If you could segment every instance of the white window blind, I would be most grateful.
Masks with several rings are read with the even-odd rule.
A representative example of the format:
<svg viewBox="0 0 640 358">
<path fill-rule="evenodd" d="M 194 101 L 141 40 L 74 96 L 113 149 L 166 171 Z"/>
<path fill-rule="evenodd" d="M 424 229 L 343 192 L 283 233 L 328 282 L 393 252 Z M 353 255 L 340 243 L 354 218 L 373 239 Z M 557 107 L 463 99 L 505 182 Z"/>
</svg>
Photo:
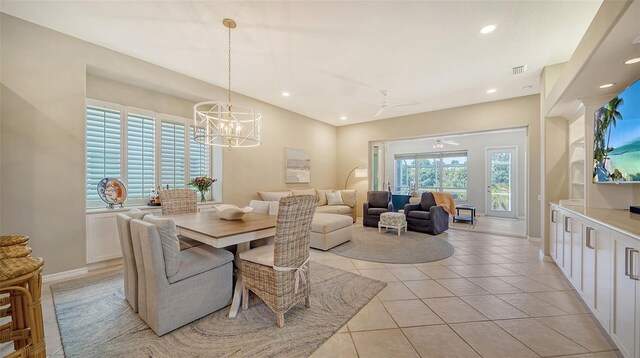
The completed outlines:
<svg viewBox="0 0 640 358">
<path fill-rule="evenodd" d="M 97 185 L 100 180 L 106 177 L 121 179 L 121 172 L 120 168 L 121 158 L 121 119 L 120 112 L 112 110 L 91 106 L 87 106 L 86 111 L 86 167 L 87 171 L 86 182 L 86 193 L 87 201 L 100 201 L 97 191 Z"/>
<path fill-rule="evenodd" d="M 161 182 L 163 187 L 169 186 L 169 188 L 184 188 L 186 183 L 185 172 L 185 126 L 182 124 L 178 124 L 170 122 L 162 121 L 161 126 Z"/>
<path fill-rule="evenodd" d="M 189 147 L 189 180 L 190 180 L 196 177 L 205 176 L 210 176 L 210 169 L 209 165 L 210 161 L 210 147 L 205 145 L 196 143 L 194 140 L 194 127 L 190 126 Z M 199 128 L 199 133 L 205 129 Z"/>
<path fill-rule="evenodd" d="M 128 197 L 131 199 L 146 199 L 150 191 L 155 185 L 155 120 L 153 117 L 129 113 L 127 116 L 127 181 Z"/>
</svg>

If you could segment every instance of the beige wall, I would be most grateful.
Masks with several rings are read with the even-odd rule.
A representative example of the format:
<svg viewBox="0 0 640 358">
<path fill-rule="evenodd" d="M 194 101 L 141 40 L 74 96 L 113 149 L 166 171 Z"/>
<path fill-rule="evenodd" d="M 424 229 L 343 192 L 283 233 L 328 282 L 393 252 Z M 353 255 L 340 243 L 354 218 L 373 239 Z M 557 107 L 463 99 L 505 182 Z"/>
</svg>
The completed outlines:
<svg viewBox="0 0 640 358">
<path fill-rule="evenodd" d="M 539 95 L 534 95 L 431 112 L 339 127 L 338 132 L 338 146 L 340 154 L 338 158 L 338 183 L 344 182 L 346 176 L 354 166 L 368 167 L 368 149 L 370 141 L 380 141 L 452 133 L 460 133 L 518 127 L 528 127 L 528 147 L 527 164 L 528 170 L 527 211 L 529 216 L 528 229 L 530 237 L 540 237 L 540 203 L 537 198 L 540 193 L 540 181 L 539 172 L 540 164 Z M 361 215 L 361 204 L 366 198 L 367 184 L 364 180 L 351 185 L 358 190 L 359 215 Z"/>
<path fill-rule="evenodd" d="M 545 159 L 544 171 L 545 177 L 544 193 L 545 203 L 544 207 L 545 211 L 543 223 L 545 227 L 545 232 L 548 233 L 550 221 L 550 209 L 549 202 L 559 202 L 559 200 L 569 198 L 569 152 L 568 147 L 569 139 L 569 121 L 561 117 L 549 117 L 545 119 L 544 143 Z M 549 255 L 548 249 L 548 245 L 545 245 L 545 255 Z"/>
<path fill-rule="evenodd" d="M 212 97 L 223 97 L 226 90 L 130 57 L 44 28 L 4 14 L 0 14 L 0 32 L 2 47 L 0 54 L 2 76 L 1 99 L 1 190 L 0 211 L 3 233 L 18 232 L 30 235 L 34 254 L 45 258 L 45 273 L 54 273 L 84 267 L 86 259 L 85 238 L 85 202 L 84 191 L 85 163 L 84 104 L 88 85 L 92 93 L 104 97 L 99 99 L 115 101 L 115 94 L 109 90 L 123 89 L 122 83 L 103 81 L 104 89 L 90 79 L 87 84 L 87 72 L 117 75 L 119 82 L 135 83 L 145 88 L 129 88 L 119 95 L 132 94 L 131 105 L 142 107 L 155 103 L 149 93 L 164 94 L 174 97 L 161 112 L 192 116 L 182 104 Z M 337 130 L 332 126 L 241 95 L 234 95 L 234 100 L 254 107 L 262 112 L 264 118 L 263 145 L 257 149 L 224 151 L 224 175 L 221 182 L 225 202 L 244 205 L 254 196 L 257 189 L 281 189 L 287 187 L 304 187 L 308 185 L 288 186 L 284 184 L 284 147 L 307 148 L 311 153 L 312 177 L 309 186 L 330 188 L 336 186 Z"/>
</svg>

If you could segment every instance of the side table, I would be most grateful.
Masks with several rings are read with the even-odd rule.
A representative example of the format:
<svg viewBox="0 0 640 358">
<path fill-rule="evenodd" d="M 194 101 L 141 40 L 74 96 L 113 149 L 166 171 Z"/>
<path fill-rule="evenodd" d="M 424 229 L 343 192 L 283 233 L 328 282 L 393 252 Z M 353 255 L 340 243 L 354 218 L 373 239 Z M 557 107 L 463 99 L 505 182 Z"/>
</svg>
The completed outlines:
<svg viewBox="0 0 640 358">
<path fill-rule="evenodd" d="M 457 205 L 455 206 L 456 212 L 456 214 L 453 219 L 453 222 L 469 222 L 473 226 L 476 215 L 476 208 L 474 205 L 462 204 L 461 205 Z M 464 211 L 468 211 L 469 215 L 460 215 L 460 210 Z"/>
</svg>

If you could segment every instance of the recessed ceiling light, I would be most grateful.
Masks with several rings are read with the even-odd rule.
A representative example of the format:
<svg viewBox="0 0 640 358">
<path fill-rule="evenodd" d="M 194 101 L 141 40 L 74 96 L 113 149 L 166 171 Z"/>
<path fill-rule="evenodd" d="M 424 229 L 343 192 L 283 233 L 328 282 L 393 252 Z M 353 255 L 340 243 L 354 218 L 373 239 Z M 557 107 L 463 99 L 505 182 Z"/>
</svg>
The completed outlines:
<svg viewBox="0 0 640 358">
<path fill-rule="evenodd" d="M 340 120 L 344 121 L 348 119 L 347 118 L 346 116 L 342 116 L 341 115 Z"/>
<path fill-rule="evenodd" d="M 496 89 L 490 89 L 486 91 L 487 94 L 491 94 L 496 92 L 498 90 Z"/>
<path fill-rule="evenodd" d="M 629 65 L 630 64 L 634 64 L 640 62 L 640 57 L 636 57 L 638 58 L 633 58 L 626 61 L 625 60 L 625 64 Z"/>
<path fill-rule="evenodd" d="M 598 87 L 601 89 L 609 88 L 615 85 L 615 83 L 606 83 L 608 84 L 603 84 Z"/>
<path fill-rule="evenodd" d="M 492 32 L 496 29 L 496 25 L 490 24 L 492 25 L 487 25 L 482 28 L 481 27 L 480 33 L 483 34 L 487 34 Z"/>
<path fill-rule="evenodd" d="M 291 96 L 290 95 L 290 93 L 288 92 L 282 92 L 282 96 L 287 97 Z"/>
</svg>

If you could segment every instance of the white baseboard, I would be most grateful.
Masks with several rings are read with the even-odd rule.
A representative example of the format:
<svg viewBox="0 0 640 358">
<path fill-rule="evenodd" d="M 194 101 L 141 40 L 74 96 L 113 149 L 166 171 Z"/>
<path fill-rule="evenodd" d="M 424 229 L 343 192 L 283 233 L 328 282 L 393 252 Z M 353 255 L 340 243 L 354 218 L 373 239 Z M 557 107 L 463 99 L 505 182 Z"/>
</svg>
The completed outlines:
<svg viewBox="0 0 640 358">
<path fill-rule="evenodd" d="M 104 268 L 113 266 L 122 265 L 123 261 L 122 257 L 118 257 L 120 258 L 116 258 L 108 260 L 98 262 L 89 264 L 87 266 L 88 271 L 92 271 Z"/>
<path fill-rule="evenodd" d="M 544 253 L 543 249 L 540 249 L 538 255 L 540 260 L 543 261 L 549 262 L 553 262 L 553 260 L 550 256 L 544 255 Z"/>
<path fill-rule="evenodd" d="M 43 283 L 55 282 L 56 281 L 64 280 L 87 274 L 89 271 L 87 267 L 66 271 L 55 273 L 53 274 L 43 275 Z"/>
<path fill-rule="evenodd" d="M 542 240 L 541 238 L 537 237 L 532 237 L 527 235 L 527 239 L 530 241 L 537 242 L 541 242 Z"/>
</svg>

